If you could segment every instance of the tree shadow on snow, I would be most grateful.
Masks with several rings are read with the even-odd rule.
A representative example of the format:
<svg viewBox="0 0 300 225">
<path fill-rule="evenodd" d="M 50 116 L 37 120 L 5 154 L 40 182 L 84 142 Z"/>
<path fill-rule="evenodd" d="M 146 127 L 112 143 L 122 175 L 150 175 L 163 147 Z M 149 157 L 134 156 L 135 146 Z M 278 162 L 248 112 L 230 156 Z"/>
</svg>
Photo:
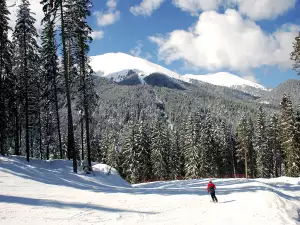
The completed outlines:
<svg viewBox="0 0 300 225">
<path fill-rule="evenodd" d="M 70 187 L 82 190 L 87 190 L 95 192 L 114 193 L 126 193 L 136 195 L 154 194 L 159 195 L 207 195 L 206 187 L 209 179 L 189 180 L 183 180 L 167 182 L 158 182 L 134 185 L 133 187 L 125 183 L 116 184 L 115 180 L 113 180 L 113 176 L 109 176 L 103 173 L 96 173 L 96 177 L 84 175 L 74 174 L 72 171 L 72 162 L 60 161 L 51 162 L 43 161 L 36 161 L 32 160 L 28 164 L 25 160 L 12 157 L 11 160 L 0 160 L 0 170 L 23 178 L 36 181 L 41 183 L 62 186 Z M 280 191 L 268 184 L 260 182 L 265 185 L 256 186 L 250 184 L 254 182 L 258 182 L 257 180 L 245 179 L 213 179 L 217 187 L 216 192 L 217 196 L 222 195 L 228 195 L 234 193 L 238 193 L 264 191 L 270 191 L 279 195 L 279 196 L 289 200 L 300 200 L 300 196 L 291 196 Z M 300 185 L 286 188 L 291 192 L 300 190 Z M 53 163 L 60 164 L 62 165 L 55 165 L 55 167 L 60 169 L 53 169 Z M 232 185 L 238 185 L 243 184 L 241 187 L 231 186 Z M 5 180 L 2 181 L 5 185 Z"/>
<path fill-rule="evenodd" d="M 131 210 L 115 208 L 110 208 L 98 205 L 87 203 L 86 204 L 73 202 L 64 202 L 55 200 L 43 199 L 39 199 L 23 197 L 12 196 L 0 195 L 0 203 L 20 204 L 24 205 L 45 207 L 62 208 L 69 208 L 86 209 L 90 209 L 108 212 L 115 213 L 125 212 L 128 213 L 136 213 L 151 214 L 155 214 L 155 212 L 150 212 Z"/>
</svg>

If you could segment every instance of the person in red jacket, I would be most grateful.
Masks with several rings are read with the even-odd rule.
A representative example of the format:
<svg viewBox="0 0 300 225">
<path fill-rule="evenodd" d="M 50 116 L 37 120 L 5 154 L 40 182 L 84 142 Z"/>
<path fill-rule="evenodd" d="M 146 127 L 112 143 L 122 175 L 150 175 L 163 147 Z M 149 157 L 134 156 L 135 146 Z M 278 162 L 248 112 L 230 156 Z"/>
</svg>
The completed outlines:
<svg viewBox="0 0 300 225">
<path fill-rule="evenodd" d="M 213 183 L 211 179 L 208 184 L 207 189 L 208 193 L 210 193 L 212 198 L 213 202 L 218 202 L 218 200 L 216 196 L 215 195 L 215 191 L 216 187 L 214 183 Z"/>
</svg>

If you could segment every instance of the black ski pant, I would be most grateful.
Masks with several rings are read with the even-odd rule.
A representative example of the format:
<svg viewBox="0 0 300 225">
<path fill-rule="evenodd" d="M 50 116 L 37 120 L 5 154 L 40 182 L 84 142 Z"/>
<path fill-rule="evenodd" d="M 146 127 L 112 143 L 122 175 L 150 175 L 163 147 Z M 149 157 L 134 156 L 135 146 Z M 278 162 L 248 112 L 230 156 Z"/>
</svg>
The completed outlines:
<svg viewBox="0 0 300 225">
<path fill-rule="evenodd" d="M 210 193 L 212 198 L 213 202 L 218 202 L 218 200 L 216 196 L 215 197 L 215 193 Z"/>
</svg>

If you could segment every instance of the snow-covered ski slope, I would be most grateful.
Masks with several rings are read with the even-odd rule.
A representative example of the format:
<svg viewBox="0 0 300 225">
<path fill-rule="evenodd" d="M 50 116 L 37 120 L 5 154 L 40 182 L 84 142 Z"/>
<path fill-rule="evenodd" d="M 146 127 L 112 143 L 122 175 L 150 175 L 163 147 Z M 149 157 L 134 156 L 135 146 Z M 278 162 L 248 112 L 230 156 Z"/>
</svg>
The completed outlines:
<svg viewBox="0 0 300 225">
<path fill-rule="evenodd" d="M 254 180 L 238 179 L 214 179 L 217 189 L 217 196 L 220 202 L 216 204 L 210 202 L 210 197 L 205 190 L 208 179 L 182 181 L 158 182 L 131 186 L 120 178 L 114 169 L 110 176 L 106 175 L 109 167 L 105 165 L 94 165 L 95 175 L 77 175 L 72 173 L 72 161 L 55 161 L 45 162 L 33 159 L 28 165 L 23 158 L 15 157 L 0 157 L 0 224 L 7 225 L 64 225 L 68 224 L 77 225 L 93 224 L 110 225 L 156 224 L 161 225 L 247 225 L 285 225 L 300 224 L 300 182 L 299 178 L 258 179 Z"/>
</svg>

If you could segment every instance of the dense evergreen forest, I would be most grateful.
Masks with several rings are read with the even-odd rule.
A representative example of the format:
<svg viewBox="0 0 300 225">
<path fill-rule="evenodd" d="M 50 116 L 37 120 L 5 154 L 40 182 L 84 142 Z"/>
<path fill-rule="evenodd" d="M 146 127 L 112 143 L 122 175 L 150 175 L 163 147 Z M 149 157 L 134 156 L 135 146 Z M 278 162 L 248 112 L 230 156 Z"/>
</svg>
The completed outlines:
<svg viewBox="0 0 300 225">
<path fill-rule="evenodd" d="M 239 176 L 268 178 L 282 176 L 300 176 L 300 108 L 297 102 L 292 102 L 290 94 L 286 89 L 280 89 L 280 100 L 274 100 L 269 104 L 263 104 L 255 97 L 242 92 L 228 88 L 199 83 L 189 84 L 182 84 L 181 88 L 160 87 L 156 85 L 132 85 L 118 84 L 94 75 L 88 56 L 92 30 L 86 22 L 92 6 L 91 0 L 41 0 L 45 16 L 42 22 L 44 27 L 40 38 L 34 25 L 35 19 L 30 10 L 28 0 L 22 0 L 18 10 L 16 26 L 12 29 L 8 25 L 9 12 L 5 1 L 0 1 L 0 154 L 26 156 L 28 162 L 31 158 L 50 159 L 64 159 L 73 160 L 74 173 L 82 169 L 82 165 L 87 162 L 88 171 L 92 170 L 92 162 L 102 162 L 116 168 L 127 181 L 135 183 L 153 180 L 182 179 L 205 177 L 234 177 Z M 294 59 L 299 61 L 299 36 L 295 44 Z M 8 31 L 13 29 L 12 41 L 8 39 Z M 292 98 L 299 97 L 299 92 L 295 92 Z M 263 98 L 269 99 L 267 93 Z"/>
</svg>

